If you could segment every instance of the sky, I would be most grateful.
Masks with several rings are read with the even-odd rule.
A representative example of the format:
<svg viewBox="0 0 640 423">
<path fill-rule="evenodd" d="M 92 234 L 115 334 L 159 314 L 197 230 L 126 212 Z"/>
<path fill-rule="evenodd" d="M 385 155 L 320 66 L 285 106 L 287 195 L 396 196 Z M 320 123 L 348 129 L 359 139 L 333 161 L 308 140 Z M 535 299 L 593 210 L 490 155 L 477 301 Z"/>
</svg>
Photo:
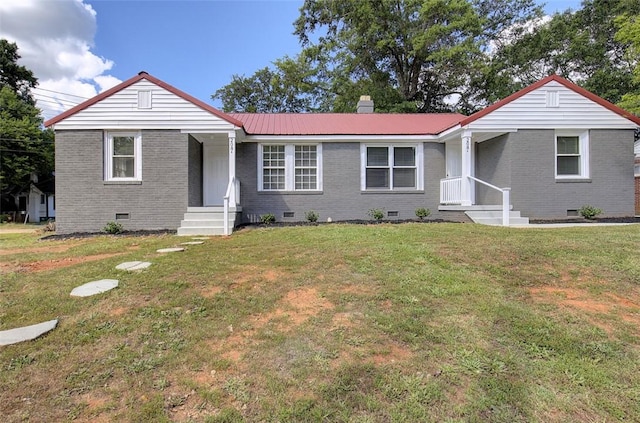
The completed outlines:
<svg viewBox="0 0 640 423">
<path fill-rule="evenodd" d="M 144 71 L 209 104 L 219 108 L 221 103 L 210 99 L 214 92 L 230 82 L 233 75 L 249 75 L 286 55 L 295 56 L 301 49 L 292 27 L 304 0 L 23 0 L 0 0 L 0 37 L 16 43 L 21 57 L 19 63 L 31 69 L 40 82 L 34 93 L 45 120 Z M 546 0 L 546 13 L 580 8 L 580 0 Z"/>
</svg>

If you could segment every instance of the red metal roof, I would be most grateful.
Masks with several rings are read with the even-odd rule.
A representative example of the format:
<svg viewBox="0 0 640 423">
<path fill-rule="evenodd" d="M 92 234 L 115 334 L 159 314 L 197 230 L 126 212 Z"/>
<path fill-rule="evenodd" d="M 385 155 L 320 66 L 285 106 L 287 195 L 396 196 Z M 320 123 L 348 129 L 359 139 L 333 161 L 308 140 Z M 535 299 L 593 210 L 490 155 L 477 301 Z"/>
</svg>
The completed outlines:
<svg viewBox="0 0 640 423">
<path fill-rule="evenodd" d="M 558 82 L 567 88 L 583 96 L 608 109 L 624 118 L 628 119 L 640 126 L 640 118 L 630 113 L 577 85 L 557 75 L 554 74 L 542 79 L 507 97 L 464 119 L 460 123 L 461 126 L 465 126 L 507 104 L 523 96 L 528 93 L 541 87 L 552 81 Z"/>
<path fill-rule="evenodd" d="M 43 126 L 48 127 L 57 123 L 79 112 L 104 99 L 122 90 L 143 79 L 145 79 L 163 88 L 210 113 L 238 127 L 242 127 L 242 123 L 229 115 L 164 82 L 152 76 L 146 72 L 140 71 L 137 75 L 86 101 L 45 122 Z"/>
<path fill-rule="evenodd" d="M 243 122 L 245 131 L 248 135 L 435 135 L 459 123 L 466 116 L 459 114 L 422 114 L 334 113 L 229 113 L 232 117 Z"/>
</svg>

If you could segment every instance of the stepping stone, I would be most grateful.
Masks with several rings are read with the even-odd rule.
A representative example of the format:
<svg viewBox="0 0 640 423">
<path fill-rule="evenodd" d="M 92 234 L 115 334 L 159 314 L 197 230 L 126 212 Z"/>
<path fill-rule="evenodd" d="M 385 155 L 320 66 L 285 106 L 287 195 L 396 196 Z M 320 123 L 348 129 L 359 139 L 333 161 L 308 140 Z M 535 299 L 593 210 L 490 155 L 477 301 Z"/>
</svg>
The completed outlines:
<svg viewBox="0 0 640 423">
<path fill-rule="evenodd" d="M 134 261 L 130 262 L 125 262 L 120 264 L 116 266 L 116 269 L 120 270 L 131 271 L 135 271 L 142 270 L 148 268 L 151 264 L 150 262 Z"/>
<path fill-rule="evenodd" d="M 2 331 L 0 331 L 0 345 L 9 345 L 25 341 L 32 340 L 52 330 L 56 327 L 58 320 L 57 319 L 49 321 L 29 326 L 18 328 Z"/>
<path fill-rule="evenodd" d="M 93 281 L 77 287 L 72 290 L 70 294 L 71 296 L 82 297 L 86 297 L 102 293 L 118 287 L 118 280 L 108 279 L 102 279 L 104 280 Z"/>
<path fill-rule="evenodd" d="M 168 248 L 158 249 L 157 252 L 159 253 L 163 253 L 180 252 L 185 251 L 185 248 L 181 247 L 170 247 L 172 248 Z"/>
<path fill-rule="evenodd" d="M 207 240 L 211 238 L 206 237 L 194 237 L 191 239 L 196 240 Z"/>
<path fill-rule="evenodd" d="M 191 241 L 189 242 L 184 242 L 180 244 L 182 245 L 199 245 L 204 244 L 204 241 Z"/>
</svg>

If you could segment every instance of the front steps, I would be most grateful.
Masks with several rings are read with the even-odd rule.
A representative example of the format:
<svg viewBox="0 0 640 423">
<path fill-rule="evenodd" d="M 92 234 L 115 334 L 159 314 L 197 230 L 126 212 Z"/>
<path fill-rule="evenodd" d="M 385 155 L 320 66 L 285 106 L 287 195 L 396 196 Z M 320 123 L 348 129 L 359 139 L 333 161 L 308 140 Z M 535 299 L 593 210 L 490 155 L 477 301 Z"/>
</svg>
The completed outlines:
<svg viewBox="0 0 640 423">
<path fill-rule="evenodd" d="M 224 235 L 224 208 L 221 206 L 211 206 L 207 207 L 188 207 L 180 226 L 177 231 L 177 235 L 182 236 L 211 235 Z M 229 225 L 229 233 L 231 233 L 240 217 L 242 211 L 241 207 L 230 207 L 228 219 Z"/>
<path fill-rule="evenodd" d="M 474 223 L 489 225 L 502 225 L 502 206 L 479 206 L 484 208 L 482 209 L 476 209 L 466 210 L 465 213 Z M 525 217 L 522 217 L 520 211 L 515 211 L 511 210 L 509 213 L 509 226 L 522 225 L 529 225 L 529 218 Z"/>
</svg>

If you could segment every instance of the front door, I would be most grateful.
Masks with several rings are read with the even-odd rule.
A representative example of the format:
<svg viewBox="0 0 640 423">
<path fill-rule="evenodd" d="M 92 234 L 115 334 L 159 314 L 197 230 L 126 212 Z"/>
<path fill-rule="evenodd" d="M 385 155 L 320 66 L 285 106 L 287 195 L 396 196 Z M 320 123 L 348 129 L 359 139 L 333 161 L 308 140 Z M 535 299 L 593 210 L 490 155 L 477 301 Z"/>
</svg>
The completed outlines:
<svg viewBox="0 0 640 423">
<path fill-rule="evenodd" d="M 229 154 L 227 144 L 218 144 L 205 142 L 203 145 L 203 190 L 204 206 L 219 206 L 223 205 L 223 201 L 229 181 Z"/>
</svg>

